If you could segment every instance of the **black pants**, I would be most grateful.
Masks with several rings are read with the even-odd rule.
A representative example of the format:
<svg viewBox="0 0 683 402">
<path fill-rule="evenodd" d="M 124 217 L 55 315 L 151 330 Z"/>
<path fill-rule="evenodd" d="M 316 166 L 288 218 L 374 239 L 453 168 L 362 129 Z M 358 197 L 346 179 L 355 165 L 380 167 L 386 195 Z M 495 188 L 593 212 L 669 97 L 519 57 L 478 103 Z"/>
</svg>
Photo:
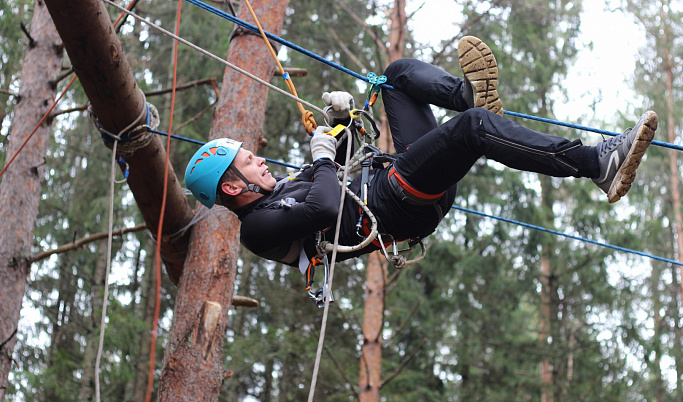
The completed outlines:
<svg viewBox="0 0 683 402">
<path fill-rule="evenodd" d="M 397 173 L 411 186 L 425 194 L 438 194 L 453 188 L 465 175 L 479 158 L 484 156 L 512 168 L 558 177 L 583 177 L 579 174 L 596 168 L 581 166 L 582 158 L 573 158 L 565 154 L 575 155 L 582 145 L 580 140 L 570 140 L 533 131 L 482 108 L 468 109 L 461 95 L 461 87 L 465 82 L 432 65 L 412 59 L 402 59 L 391 64 L 384 73 L 394 89 L 383 89 L 382 94 L 398 158 L 394 166 Z M 439 127 L 429 104 L 462 112 Z"/>
</svg>

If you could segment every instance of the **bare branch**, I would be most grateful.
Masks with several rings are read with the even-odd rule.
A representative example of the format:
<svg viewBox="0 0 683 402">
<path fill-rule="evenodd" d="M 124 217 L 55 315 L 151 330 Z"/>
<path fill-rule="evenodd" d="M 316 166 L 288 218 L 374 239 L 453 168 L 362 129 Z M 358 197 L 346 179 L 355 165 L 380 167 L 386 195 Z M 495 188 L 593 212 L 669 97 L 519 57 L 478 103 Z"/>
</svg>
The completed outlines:
<svg viewBox="0 0 683 402">
<path fill-rule="evenodd" d="M 30 264 L 46 258 L 54 254 L 62 253 L 80 248 L 89 243 L 103 239 L 108 237 L 108 232 L 99 232 L 84 238 L 76 240 L 69 244 L 61 246 L 57 248 L 39 253 L 32 256 L 27 260 Z M 140 224 L 134 227 L 119 229 L 113 231 L 113 236 L 121 236 L 128 233 L 141 231 L 147 228 L 145 224 Z"/>
<path fill-rule="evenodd" d="M 350 50 L 343 42 L 339 37 L 334 30 L 331 30 L 330 32 L 339 45 L 347 56 L 349 56 L 354 63 L 363 71 L 369 71 L 362 63 Z"/>
<path fill-rule="evenodd" d="M 87 110 L 88 106 L 88 104 L 83 104 L 85 105 L 80 105 L 72 108 L 61 110 L 54 111 L 50 114 L 49 118 L 52 119 L 59 115 L 83 111 Z"/>
<path fill-rule="evenodd" d="M 398 369 L 393 373 L 385 380 L 382 383 L 381 388 L 383 387 L 399 375 L 402 370 L 412 359 L 428 341 L 428 338 L 423 338 L 422 342 L 421 342 L 413 352 L 402 361 Z"/>
<path fill-rule="evenodd" d="M 49 83 L 56 86 L 57 84 L 69 76 L 73 73 L 73 67 L 70 67 L 63 72 L 65 73 L 63 73 Z"/>
<path fill-rule="evenodd" d="M 324 345 L 323 348 L 334 364 L 340 374 L 347 384 L 352 389 L 354 394 L 357 400 L 359 398 L 359 394 L 358 390 L 356 386 L 348 377 L 343 369 L 342 365 L 338 361 L 326 345 Z"/>
<path fill-rule="evenodd" d="M 182 128 L 190 124 L 195 121 L 204 114 L 212 108 L 214 107 L 217 102 L 218 101 L 214 101 L 194 116 L 181 124 L 173 131 L 177 132 Z"/>
<path fill-rule="evenodd" d="M 393 335 L 388 339 L 385 341 L 385 345 L 386 344 L 392 341 L 394 337 L 402 331 L 410 321 L 412 317 L 417 311 L 422 301 L 421 299 L 418 299 L 418 301 L 414 306 L 407 317 L 406 318 L 394 332 L 393 330 Z"/>
<path fill-rule="evenodd" d="M 367 23 L 363 20 L 351 9 L 342 1 L 334 3 L 341 6 L 357 23 L 363 27 L 365 32 L 373 39 L 379 48 L 386 50 L 386 45 L 379 38 Z"/>
<path fill-rule="evenodd" d="M 176 91 L 180 91 L 197 87 L 201 85 L 211 85 L 215 92 L 217 97 L 219 96 L 219 92 L 216 80 L 215 78 L 207 78 L 201 80 L 195 81 L 185 84 L 176 87 Z M 89 104 L 84 104 L 68 109 L 61 110 L 55 111 L 51 113 L 50 118 L 53 118 L 59 115 L 75 112 L 87 110 Z M 145 97 L 150 97 L 170 93 L 173 89 L 168 88 L 163 90 L 149 92 L 145 93 Z"/>
<path fill-rule="evenodd" d="M 216 78 L 212 77 L 211 78 L 207 78 L 195 81 L 185 84 L 176 86 L 176 91 L 180 91 L 183 90 L 197 87 L 201 85 L 211 85 L 216 92 L 217 88 Z M 149 97 L 161 95 L 172 92 L 173 88 L 167 88 L 162 90 L 147 92 L 145 94 L 146 97 Z"/>
<path fill-rule="evenodd" d="M 27 37 L 29 40 L 29 48 L 33 48 L 35 45 L 36 44 L 35 41 L 30 34 L 23 22 L 19 24 L 22 31 Z"/>
<path fill-rule="evenodd" d="M 450 39 L 441 43 L 442 49 L 438 52 L 435 53 L 432 59 L 431 64 L 438 64 L 444 56 L 446 49 L 470 30 L 474 26 L 478 24 L 484 16 L 488 16 L 493 8 L 499 6 L 500 0 L 496 0 L 491 2 L 491 7 L 487 10 L 475 18 L 468 20 L 466 24 L 460 27 L 460 32 L 454 36 Z"/>
<path fill-rule="evenodd" d="M 290 76 L 295 77 L 304 77 L 308 75 L 308 70 L 304 68 L 293 68 L 289 67 L 291 68 L 285 68 L 286 72 L 289 73 Z M 278 70 L 273 74 L 276 76 L 282 76 L 282 72 Z"/>
<path fill-rule="evenodd" d="M 8 95 L 12 97 L 14 97 L 18 96 L 18 94 L 13 92 L 12 91 L 0 88 L 0 93 L 3 93 Z"/>
</svg>

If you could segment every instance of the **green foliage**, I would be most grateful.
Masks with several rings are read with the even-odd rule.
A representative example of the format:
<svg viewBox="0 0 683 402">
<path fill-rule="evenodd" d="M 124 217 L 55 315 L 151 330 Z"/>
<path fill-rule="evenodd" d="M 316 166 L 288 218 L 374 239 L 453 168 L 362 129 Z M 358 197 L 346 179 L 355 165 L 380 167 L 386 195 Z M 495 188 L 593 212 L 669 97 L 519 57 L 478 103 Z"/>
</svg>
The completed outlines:
<svg viewBox="0 0 683 402">
<path fill-rule="evenodd" d="M 682 368 L 678 282 L 673 267 L 655 264 L 652 272 L 643 273 L 643 260 L 577 241 L 453 210 L 431 238 L 426 261 L 395 274 L 389 268 L 383 331 L 382 399 L 394 401 L 495 400 L 538 400 L 543 392 L 553 393 L 556 400 L 648 400 L 661 391 L 672 401 L 680 396 L 680 384 L 663 385 L 655 357 L 670 357 Z M 544 179 L 481 159 L 459 185 L 457 205 L 675 259 L 673 209 L 668 197 L 669 161 L 667 151 L 651 148 L 627 201 L 610 207 L 589 180 Z M 264 261 L 244 251 L 237 279 L 237 293 L 260 301 L 257 309 L 238 308 L 230 312 L 225 343 L 225 365 L 234 375 L 225 381 L 220 400 L 304 400 L 308 397 L 322 314 L 307 298 L 302 277 L 296 269 Z M 24 304 L 41 315 L 20 329 L 11 393 L 19 399 L 65 401 L 92 394 L 90 349 L 98 342 L 102 286 L 98 279 L 99 245 L 94 243 L 35 265 Z M 505 109 L 552 117 L 553 97 L 575 56 L 581 1 L 505 1 L 499 2 L 463 1 L 462 33 L 481 36 L 492 48 L 500 65 L 500 91 Z M 48 167 L 33 249 L 38 252 L 108 228 L 110 154 L 84 114 L 58 116 L 46 161 Z M 115 258 L 101 376 L 107 400 L 132 400 L 145 381 L 153 262 L 153 245 L 145 233 L 114 241 Z M 381 73 L 387 61 L 378 42 L 387 43 L 386 4 L 377 2 L 291 0 L 282 37 L 361 74 Z M 334 280 L 336 301 L 331 308 L 315 400 L 336 401 L 357 399 L 363 317 L 365 272 L 363 259 L 337 264 Z M 141 89 L 147 93 L 172 86 L 172 41 L 129 17 L 119 34 Z M 308 145 L 297 106 L 291 99 L 274 94 L 269 97 L 264 136 L 269 142 L 262 155 L 299 165 L 308 160 Z M 366 88 L 355 79 L 289 49 L 278 53 L 285 67 L 305 67 L 309 75 L 293 79 L 300 97 L 317 104 L 323 91 L 348 90 L 361 102 Z M 13 0 L 0 5 L 0 88 L 13 90 L 19 81 L 20 61 L 27 40 L 17 26 L 29 20 L 30 3 Z M 172 132 L 201 141 L 207 140 L 216 93 L 209 85 L 177 92 Z M 225 56 L 232 24 L 188 4 L 183 10 L 180 35 L 217 55 Z M 656 19 L 647 25 L 652 53 L 644 53 L 636 86 L 647 98 L 645 107 L 666 111 Z M 215 77 L 219 85 L 225 67 L 181 45 L 179 49 L 178 84 Z M 149 0 L 140 2 L 135 10 L 173 31 L 175 4 Z M 115 193 L 115 227 L 142 221 L 124 184 Z M 439 65 L 459 76 L 454 40 L 437 49 Z M 197 145 L 174 141 L 170 153 L 177 175 Z M 551 327 L 541 336 L 544 311 L 542 288 L 547 281 L 554 286 Z M 168 131 L 170 94 L 147 97 L 161 111 L 160 131 Z M 519 121 L 533 129 L 596 142 L 575 132 L 528 121 Z M 171 315 L 175 289 L 166 279 L 163 286 L 161 317 Z M 550 389 L 541 381 L 541 362 L 551 361 L 557 383 Z M 72 107 L 87 102 L 78 84 L 60 108 Z M 11 116 L 13 97 L 0 94 L 3 104 L 3 132 Z M 160 367 L 167 321 L 163 320 L 156 364 Z M 544 276 L 539 265 L 543 254 L 548 258 L 552 275 Z M 408 54 L 426 50 L 409 38 Z M 680 96 L 675 96 L 674 123 L 679 125 Z M 663 313 L 653 336 L 653 308 Z M 673 32 L 679 32 L 677 14 L 669 9 Z M 666 114 L 660 113 L 660 132 L 666 132 Z M 351 9 L 366 26 L 349 16 Z M 454 113 L 439 111 L 442 120 Z M 678 58 L 682 51 L 670 43 Z M 278 76 L 274 84 L 284 87 Z"/>
</svg>

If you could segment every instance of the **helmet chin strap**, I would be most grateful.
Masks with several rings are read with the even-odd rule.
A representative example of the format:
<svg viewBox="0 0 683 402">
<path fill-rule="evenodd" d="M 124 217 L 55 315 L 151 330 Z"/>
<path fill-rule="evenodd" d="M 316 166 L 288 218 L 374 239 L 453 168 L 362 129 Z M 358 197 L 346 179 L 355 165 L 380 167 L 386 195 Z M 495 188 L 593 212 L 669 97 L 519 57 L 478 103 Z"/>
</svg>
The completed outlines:
<svg viewBox="0 0 683 402">
<path fill-rule="evenodd" d="M 236 174 L 247 186 L 241 190 L 240 194 L 247 192 L 253 192 L 266 195 L 268 195 L 272 192 L 265 190 L 263 190 L 260 186 L 250 183 L 242 173 L 235 167 L 232 165 L 228 168 L 233 170 Z"/>
</svg>

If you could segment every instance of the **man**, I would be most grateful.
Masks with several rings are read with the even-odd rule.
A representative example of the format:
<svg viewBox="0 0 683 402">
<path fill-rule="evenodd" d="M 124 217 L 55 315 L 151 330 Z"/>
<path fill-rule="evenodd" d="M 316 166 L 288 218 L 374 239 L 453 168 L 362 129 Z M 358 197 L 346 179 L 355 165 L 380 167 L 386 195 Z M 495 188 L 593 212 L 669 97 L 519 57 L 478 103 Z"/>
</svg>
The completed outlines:
<svg viewBox="0 0 683 402">
<path fill-rule="evenodd" d="M 613 203 L 618 200 L 629 190 L 637 168 L 658 127 L 655 112 L 646 112 L 633 129 L 593 146 L 585 146 L 580 142 L 536 132 L 503 118 L 502 105 L 496 89 L 498 74 L 495 58 L 489 48 L 476 37 L 464 37 L 459 44 L 459 56 L 465 79 L 457 78 L 434 66 L 415 60 L 404 59 L 391 64 L 384 73 L 393 89 L 382 89 L 382 95 L 397 155 L 395 162 L 388 167 L 375 169 L 368 190 L 368 206 L 378 220 L 380 232 L 398 239 L 424 238 L 433 232 L 453 204 L 458 183 L 480 157 L 484 156 L 516 169 L 558 177 L 590 177 Z M 241 242 L 258 256 L 299 267 L 303 274 L 311 259 L 316 256 L 316 234 L 322 232 L 332 242 L 341 193 L 335 163 L 337 140 L 328 134 L 330 127 L 319 127 L 310 141 L 313 164 L 294 177 L 274 178 L 261 158 L 241 148 L 241 143 L 226 139 L 211 141 L 200 149 L 191 160 L 186 172 L 186 185 L 208 209 L 218 202 L 235 212 L 241 221 Z M 342 216 L 339 245 L 353 246 L 361 241 L 356 227 L 360 216 L 360 207 L 347 196 Z M 344 92 L 324 93 L 322 100 L 333 109 L 330 114 L 338 120 L 347 119 L 352 97 Z M 430 104 L 462 112 L 439 127 L 430 108 Z M 379 246 L 371 244 L 361 250 L 337 255 L 340 260 L 375 251 Z M 357 195 L 360 190 L 360 177 L 355 177 L 349 188 Z"/>
</svg>

